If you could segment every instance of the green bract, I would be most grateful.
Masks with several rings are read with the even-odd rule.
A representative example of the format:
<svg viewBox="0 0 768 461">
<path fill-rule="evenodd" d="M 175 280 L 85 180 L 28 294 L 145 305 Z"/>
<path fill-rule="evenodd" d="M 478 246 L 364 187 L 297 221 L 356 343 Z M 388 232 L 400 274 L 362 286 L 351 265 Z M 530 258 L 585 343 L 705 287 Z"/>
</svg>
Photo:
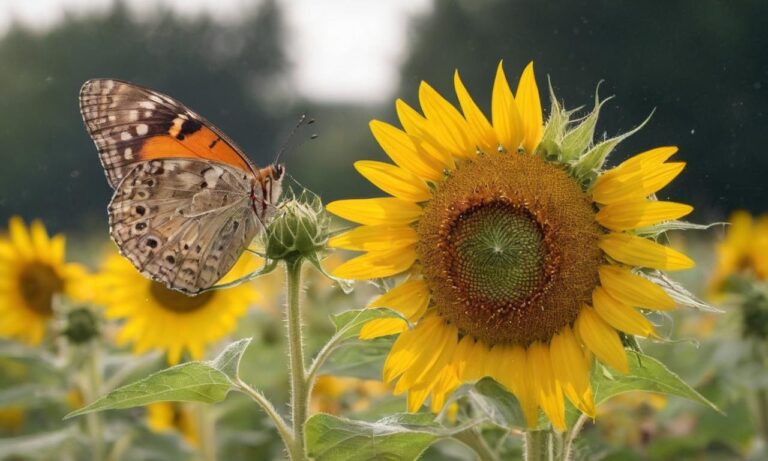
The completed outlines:
<svg viewBox="0 0 768 461">
<path fill-rule="evenodd" d="M 328 226 L 330 218 L 326 213 L 319 197 L 305 190 L 301 194 L 281 203 L 277 210 L 275 215 L 267 227 L 265 234 L 265 255 L 268 259 L 277 260 L 293 259 L 299 257 L 315 260 L 316 253 L 323 249 L 328 238 Z"/>
</svg>

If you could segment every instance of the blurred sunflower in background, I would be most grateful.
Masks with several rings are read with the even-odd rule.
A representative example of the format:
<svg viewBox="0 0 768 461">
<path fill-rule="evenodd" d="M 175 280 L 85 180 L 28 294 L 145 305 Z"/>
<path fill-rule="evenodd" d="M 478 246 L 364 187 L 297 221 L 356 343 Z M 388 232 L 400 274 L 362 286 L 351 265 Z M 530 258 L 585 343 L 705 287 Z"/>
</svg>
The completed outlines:
<svg viewBox="0 0 768 461">
<path fill-rule="evenodd" d="M 765 283 L 768 279 L 768 214 L 755 218 L 743 209 L 732 214 L 724 239 L 716 244 L 715 250 L 716 254 L 715 267 L 710 283 L 710 294 L 712 298 L 740 308 L 742 317 L 742 332 L 744 337 L 750 337 L 762 340 L 768 338 L 768 294 Z"/>
<path fill-rule="evenodd" d="M 160 402 L 147 405 L 147 424 L 151 431 L 160 433 L 171 432 L 175 432 L 181 435 L 187 443 L 194 447 L 199 446 L 200 440 L 200 435 L 196 415 L 192 405 L 179 402 Z"/>
<path fill-rule="evenodd" d="M 248 308 L 260 300 L 260 295 L 253 283 L 244 283 L 228 289 L 208 291 L 199 295 L 192 297 L 167 288 L 162 284 L 144 277 L 124 258 L 117 254 L 111 254 L 104 262 L 100 273 L 95 276 L 96 302 L 105 307 L 105 317 L 123 320 L 117 338 L 118 344 L 132 343 L 134 353 L 139 354 L 155 349 L 165 351 L 169 363 L 176 364 L 182 359 L 182 354 L 186 351 L 193 360 L 203 359 L 206 347 L 233 332 L 239 319 L 247 313 Z M 220 283 L 228 283 L 246 275 L 261 267 L 262 260 L 246 251 Z"/>
<path fill-rule="evenodd" d="M 66 295 L 75 300 L 82 301 L 89 297 L 88 277 L 85 268 L 78 264 L 65 262 L 65 236 L 60 233 L 50 238 L 41 220 L 36 220 L 28 227 L 20 217 L 14 215 L 9 222 L 8 236 L 0 238 L 0 330 L 0 337 L 7 337 L 21 341 L 31 345 L 39 345 L 43 339 L 49 322 L 54 316 L 55 298 L 60 295 Z"/>
<path fill-rule="evenodd" d="M 373 400 L 380 396 L 388 394 L 391 390 L 390 386 L 380 381 L 362 379 L 350 377 L 339 377 L 331 375 L 320 375 L 313 388 L 310 403 L 311 413 L 325 413 L 338 415 L 347 410 L 355 412 L 367 409 Z"/>
<path fill-rule="evenodd" d="M 716 257 L 715 268 L 711 284 L 712 289 L 716 292 L 724 289 L 723 284 L 730 276 L 739 275 L 753 277 L 758 280 L 768 280 L 768 214 L 755 219 L 746 211 L 741 210 L 732 214 L 729 221 L 730 225 L 723 240 L 716 245 Z"/>
<path fill-rule="evenodd" d="M 408 392 L 408 410 L 417 411 L 431 395 L 431 411 L 440 411 L 450 393 L 464 383 L 489 375 L 517 396 L 529 427 L 537 427 L 540 408 L 558 431 L 566 428 L 564 396 L 589 417 L 596 414 L 590 380 L 593 353 L 601 362 L 623 373 L 629 369 L 621 335 L 654 336 L 654 327 L 638 309 L 673 310 L 677 302 L 652 278 L 654 271 L 687 269 L 695 265 L 686 255 L 654 241 L 665 230 L 664 223 L 678 219 L 693 210 L 689 205 L 656 200 L 655 194 L 683 171 L 684 162 L 667 162 L 678 149 L 666 146 L 643 152 L 605 172 L 603 164 L 610 151 L 630 133 L 594 144 L 592 140 L 601 102 L 585 117 L 576 121 L 552 96 L 553 109 L 545 127 L 532 63 L 525 68 L 514 96 L 500 63 L 492 90 L 491 121 L 484 115 L 468 93 L 457 72 L 453 78 L 461 112 L 423 81 L 418 92 L 423 115 L 399 99 L 395 105 L 403 130 L 375 119 L 370 124 L 374 137 L 396 165 L 372 161 L 355 162 L 356 170 L 390 197 L 336 201 L 326 206 L 332 214 L 361 225 L 330 240 L 331 247 L 366 252 L 336 268 L 335 277 L 360 280 L 404 275 L 400 283 L 369 305 L 397 310 L 413 327 L 401 319 L 379 319 L 367 323 L 360 334 L 363 339 L 399 334 L 384 364 L 384 381 L 396 382 L 395 393 Z"/>
</svg>

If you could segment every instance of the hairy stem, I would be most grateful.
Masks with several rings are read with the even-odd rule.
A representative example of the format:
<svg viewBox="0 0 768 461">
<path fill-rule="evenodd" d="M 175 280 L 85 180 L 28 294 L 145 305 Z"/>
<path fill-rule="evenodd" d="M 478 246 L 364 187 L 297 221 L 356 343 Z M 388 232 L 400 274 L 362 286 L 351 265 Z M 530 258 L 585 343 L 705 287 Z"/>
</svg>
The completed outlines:
<svg viewBox="0 0 768 461">
<path fill-rule="evenodd" d="M 550 430 L 530 430 L 525 432 L 524 439 L 524 461 L 552 461 L 552 434 Z"/>
<path fill-rule="evenodd" d="M 301 293 L 301 274 L 303 258 L 299 257 L 286 261 L 287 284 L 288 292 L 287 320 L 288 338 L 291 378 L 291 421 L 293 429 L 294 443 L 294 451 L 299 457 L 292 460 L 296 461 L 306 459 L 306 454 L 304 434 L 304 426 L 306 422 L 309 396 L 309 388 L 307 380 L 307 373 L 305 368 L 302 333 L 300 297 Z"/>
</svg>

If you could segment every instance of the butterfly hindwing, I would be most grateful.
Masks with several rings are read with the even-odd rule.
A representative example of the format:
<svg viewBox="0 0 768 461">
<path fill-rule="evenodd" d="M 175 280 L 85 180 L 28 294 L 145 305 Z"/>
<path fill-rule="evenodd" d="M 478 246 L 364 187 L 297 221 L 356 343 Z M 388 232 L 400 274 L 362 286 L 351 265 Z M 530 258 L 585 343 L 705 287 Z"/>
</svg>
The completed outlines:
<svg viewBox="0 0 768 461">
<path fill-rule="evenodd" d="M 80 107 L 82 116 L 88 131 L 95 143 L 109 183 L 114 188 L 138 163 L 152 159 L 173 157 L 206 159 L 221 162 L 254 174 L 254 168 L 239 148 L 218 129 L 209 122 L 169 96 L 126 82 L 110 79 L 94 79 L 86 82 L 80 91 Z"/>
<path fill-rule="evenodd" d="M 239 168 L 218 162 L 169 158 L 146 161 L 138 165 L 125 176 L 116 189 L 109 207 L 111 235 L 121 251 L 140 272 L 172 288 L 193 294 L 212 286 L 232 268 L 240 255 L 259 231 L 261 225 L 252 208 L 251 194 L 251 176 Z"/>
</svg>

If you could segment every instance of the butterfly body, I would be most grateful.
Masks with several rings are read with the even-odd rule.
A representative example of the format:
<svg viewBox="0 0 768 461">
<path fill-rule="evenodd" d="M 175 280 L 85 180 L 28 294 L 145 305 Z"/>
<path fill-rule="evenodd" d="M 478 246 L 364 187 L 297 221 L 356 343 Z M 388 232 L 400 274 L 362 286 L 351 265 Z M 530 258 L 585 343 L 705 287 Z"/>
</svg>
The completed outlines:
<svg viewBox="0 0 768 461">
<path fill-rule="evenodd" d="M 228 272 L 268 219 L 280 194 L 284 171 L 282 165 L 271 165 L 258 170 L 230 139 L 209 122 L 170 97 L 126 82 L 115 80 L 96 79 L 85 82 L 80 95 L 81 112 L 86 126 L 97 147 L 109 183 L 115 191 L 108 209 L 111 236 L 121 252 L 143 274 L 172 288 L 194 295 L 212 286 Z"/>
</svg>

